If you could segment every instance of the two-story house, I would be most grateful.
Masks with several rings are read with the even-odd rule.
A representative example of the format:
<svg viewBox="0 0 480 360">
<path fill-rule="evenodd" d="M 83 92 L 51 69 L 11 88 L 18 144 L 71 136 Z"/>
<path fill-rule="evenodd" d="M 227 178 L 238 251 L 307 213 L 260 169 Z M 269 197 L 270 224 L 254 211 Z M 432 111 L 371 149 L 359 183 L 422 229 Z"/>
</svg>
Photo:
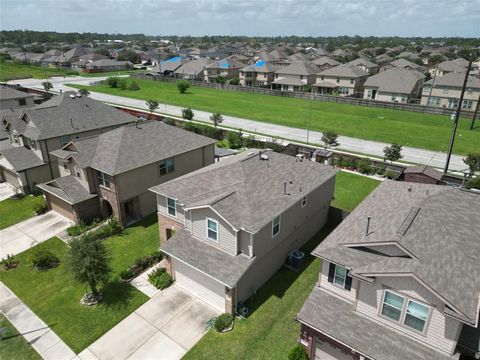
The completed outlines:
<svg viewBox="0 0 480 360">
<path fill-rule="evenodd" d="M 362 70 L 369 73 L 371 75 L 378 73 L 379 67 L 378 65 L 364 58 L 358 58 L 356 59 L 351 61 L 347 63 L 345 64 L 347 64 L 359 67 Z"/>
<path fill-rule="evenodd" d="M 204 73 L 205 67 L 212 61 L 208 59 L 200 58 L 198 59 L 192 60 L 185 63 L 178 68 L 174 72 L 174 76 L 181 79 L 191 80 L 204 81 Z"/>
<path fill-rule="evenodd" d="M 222 311 L 234 313 L 238 304 L 243 303 L 249 298 L 282 266 L 293 249 L 298 249 L 325 225 L 333 195 L 336 170 L 330 166 L 269 151 L 251 150 L 225 159 L 217 163 L 151 189 L 157 196 L 159 229 L 161 249 L 167 256 L 167 268 L 178 284 Z"/>
<path fill-rule="evenodd" d="M 62 147 L 72 140 L 96 135 L 122 125 L 135 122 L 138 118 L 100 102 L 73 92 L 64 92 L 37 106 L 26 109 L 20 113 L 16 111 L 15 116 L 3 114 L 2 123 L 8 135 L 11 148 L 0 151 L 0 170 L 3 174 L 4 179 L 17 191 L 25 193 L 32 192 L 37 184 L 51 180 L 59 176 L 57 158 L 52 156 L 50 152 Z"/>
<path fill-rule="evenodd" d="M 462 73 L 452 72 L 441 76 L 439 76 L 424 83 L 422 94 L 421 103 L 423 105 L 450 108 L 454 110 L 457 109 L 464 81 L 466 76 L 465 72 Z M 480 79 L 469 75 L 463 101 L 462 109 L 469 110 L 475 110 L 480 96 Z"/>
<path fill-rule="evenodd" d="M 114 216 L 124 225 L 154 212 L 157 208 L 155 195 L 147 190 L 151 187 L 214 163 L 214 140 L 158 121 L 149 121 L 123 126 L 96 136 L 72 141 L 62 148 L 51 152 L 51 155 L 58 159 L 60 177 L 37 186 L 44 192 L 49 209 L 56 211 L 75 222 L 100 217 Z"/>
<path fill-rule="evenodd" d="M 314 84 L 316 79 L 316 74 L 318 71 L 318 67 L 308 62 L 302 62 L 300 63 L 293 63 L 289 65 L 281 67 L 275 71 L 275 80 L 271 84 L 272 89 L 277 89 L 287 91 L 302 91 L 306 86 Z"/>
<path fill-rule="evenodd" d="M 404 360 L 457 360 L 460 353 L 478 352 L 478 331 L 480 295 L 480 194 L 446 186 L 385 181 L 374 190 L 312 253 L 321 259 L 321 270 L 318 282 L 296 317 L 301 323 L 300 341 L 306 348 L 311 359 Z M 472 344 L 468 342 L 468 336 L 476 334 L 477 341 Z"/>
<path fill-rule="evenodd" d="M 422 88 L 424 75 L 416 70 L 410 70 L 402 68 L 391 68 L 370 77 L 364 82 L 364 88 L 363 99 L 369 99 L 390 102 L 400 102 L 402 103 L 418 101 Z"/>
<path fill-rule="evenodd" d="M 275 74 L 274 73 L 279 67 L 258 59 L 258 61 L 254 64 L 249 65 L 241 69 L 239 75 L 240 85 L 245 86 L 268 86 L 274 79 Z"/>
<path fill-rule="evenodd" d="M 329 69 L 336 66 L 341 65 L 341 63 L 327 56 L 323 56 L 312 60 L 312 64 L 316 65 L 319 69 L 321 71 Z"/>
<path fill-rule="evenodd" d="M 239 61 L 234 57 L 230 56 L 221 60 L 215 61 L 209 64 L 205 67 L 204 74 L 204 82 L 216 82 L 218 78 L 222 78 L 228 80 L 237 77 L 239 73 L 241 68 L 245 67 L 245 64 Z"/>
<path fill-rule="evenodd" d="M 369 73 L 354 65 L 342 64 L 322 71 L 318 73 L 316 83 L 312 85 L 313 92 L 324 94 L 337 94 L 340 96 L 355 96 L 357 97 L 363 95 L 363 85 L 369 75 Z"/>
<path fill-rule="evenodd" d="M 0 86 L 0 110 L 3 109 L 13 108 L 34 107 L 34 94 L 32 94 L 14 89 L 6 86 Z"/>
</svg>

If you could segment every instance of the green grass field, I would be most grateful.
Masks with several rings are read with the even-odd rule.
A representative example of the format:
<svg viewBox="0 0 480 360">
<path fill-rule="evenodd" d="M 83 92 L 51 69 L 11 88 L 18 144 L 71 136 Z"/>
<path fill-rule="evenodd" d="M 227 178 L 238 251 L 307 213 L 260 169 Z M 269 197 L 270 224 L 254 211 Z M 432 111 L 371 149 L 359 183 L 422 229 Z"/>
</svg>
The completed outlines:
<svg viewBox="0 0 480 360">
<path fill-rule="evenodd" d="M 0 359 L 10 359 L 33 360 L 41 360 L 41 357 L 15 328 L 4 316 L 0 314 L 0 328 L 3 329 L 0 341 Z"/>
<path fill-rule="evenodd" d="M 44 202 L 43 196 L 37 196 L 27 195 L 21 199 L 17 199 L 9 198 L 4 200 L 0 202 L 0 230 L 13 225 L 29 218 L 35 216 L 33 210 L 34 205 Z"/>
<path fill-rule="evenodd" d="M 119 273 L 132 265 L 136 258 L 149 254 L 159 247 L 158 232 L 158 227 L 155 213 L 136 224 L 126 229 L 123 234 L 106 239 L 104 242 L 111 255 L 111 264 L 113 271 L 110 281 L 103 289 L 104 299 L 99 305 L 88 307 L 80 305 L 80 299 L 86 291 L 86 287 L 75 282 L 67 266 L 67 245 L 58 238 L 53 238 L 15 257 L 19 262 L 19 266 L 15 269 L 7 271 L 0 269 L 0 280 L 6 284 L 12 291 L 61 337 L 63 341 L 77 353 L 81 351 L 144 303 L 148 297 L 130 285 L 119 280 Z M 56 268 L 43 272 L 34 270 L 29 260 L 33 252 L 41 248 L 50 250 L 60 258 L 60 265 Z"/>
<path fill-rule="evenodd" d="M 327 228 L 316 235 L 303 249 L 306 255 L 304 270 L 298 273 L 282 267 L 257 293 L 248 304 L 251 313 L 247 318 L 236 321 L 234 329 L 231 333 L 220 334 L 212 330 L 207 333 L 186 355 L 183 359 L 188 360 L 198 360 L 221 359 L 233 360 L 270 359 L 286 359 L 289 351 L 295 344 L 300 332 L 300 324 L 296 321 L 295 317 L 318 280 L 320 268 L 320 259 L 313 257 L 310 253 L 329 233 L 333 229 Z M 340 172 L 337 176 L 335 191 L 335 206 L 347 210 L 351 210 L 363 200 L 379 183 L 378 181 L 352 174 Z M 354 196 L 351 189 L 355 189 Z"/>
<path fill-rule="evenodd" d="M 377 108 L 323 102 L 273 96 L 196 87 L 191 87 L 186 94 L 181 95 L 174 83 L 157 82 L 146 80 L 136 80 L 142 89 L 138 91 L 124 91 L 103 85 L 88 88 L 89 90 L 144 100 L 153 99 L 159 102 L 228 115 L 293 127 L 306 129 L 311 110 L 310 129 L 319 131 L 333 130 L 342 135 L 389 143 L 396 142 L 409 146 L 447 152 L 452 126 L 449 116 L 444 116 Z M 454 151 L 461 155 L 480 148 L 480 126 L 473 130 L 469 130 L 470 120 L 460 119 Z M 257 132 L 262 132 L 260 127 Z"/>
</svg>

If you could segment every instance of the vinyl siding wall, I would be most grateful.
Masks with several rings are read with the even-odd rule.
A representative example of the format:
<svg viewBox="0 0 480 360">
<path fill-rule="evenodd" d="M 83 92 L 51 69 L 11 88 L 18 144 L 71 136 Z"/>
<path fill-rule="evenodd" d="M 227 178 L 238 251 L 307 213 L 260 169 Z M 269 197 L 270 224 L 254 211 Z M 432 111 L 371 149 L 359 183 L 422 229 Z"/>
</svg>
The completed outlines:
<svg viewBox="0 0 480 360">
<path fill-rule="evenodd" d="M 406 277 L 377 277 L 374 284 L 370 285 L 363 282 L 359 285 L 356 307 L 356 311 L 412 337 L 421 342 L 443 351 L 449 354 L 453 353 L 461 328 L 462 324 L 458 321 L 443 315 L 444 304 L 429 291 L 412 278 Z M 383 298 L 383 289 L 390 288 L 399 293 L 404 294 L 427 304 L 431 305 L 431 313 L 429 323 L 427 320 L 427 330 L 424 336 L 397 323 L 379 316 L 379 311 Z"/>
<path fill-rule="evenodd" d="M 176 207 L 177 215 L 176 217 L 172 217 L 172 216 L 168 214 L 167 203 L 167 197 L 157 194 L 156 198 L 157 206 L 157 211 L 162 214 L 179 222 L 183 224 L 185 223 L 185 214 L 183 209 L 177 202 Z M 186 228 L 191 228 L 188 226 L 186 226 Z"/>
<path fill-rule="evenodd" d="M 321 270 L 319 280 L 319 286 L 353 303 L 356 300 L 359 281 L 352 278 L 352 285 L 350 291 L 346 290 L 343 288 L 332 283 L 328 282 L 328 277 L 330 262 L 322 260 L 321 266 Z"/>
</svg>

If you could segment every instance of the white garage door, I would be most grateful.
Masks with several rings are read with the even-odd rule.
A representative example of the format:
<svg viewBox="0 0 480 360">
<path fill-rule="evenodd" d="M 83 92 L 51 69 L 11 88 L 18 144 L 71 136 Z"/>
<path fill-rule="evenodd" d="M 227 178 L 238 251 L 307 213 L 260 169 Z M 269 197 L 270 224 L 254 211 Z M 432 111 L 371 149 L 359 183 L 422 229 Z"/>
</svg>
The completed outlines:
<svg viewBox="0 0 480 360">
<path fill-rule="evenodd" d="M 217 281 L 207 276 L 186 264 L 177 260 L 174 260 L 174 267 L 176 284 L 198 297 L 222 312 L 225 312 L 225 286 Z"/>
<path fill-rule="evenodd" d="M 352 356 L 347 355 L 337 348 L 334 347 L 327 342 L 323 342 L 317 341 L 315 349 L 315 360 L 352 360 Z"/>
</svg>

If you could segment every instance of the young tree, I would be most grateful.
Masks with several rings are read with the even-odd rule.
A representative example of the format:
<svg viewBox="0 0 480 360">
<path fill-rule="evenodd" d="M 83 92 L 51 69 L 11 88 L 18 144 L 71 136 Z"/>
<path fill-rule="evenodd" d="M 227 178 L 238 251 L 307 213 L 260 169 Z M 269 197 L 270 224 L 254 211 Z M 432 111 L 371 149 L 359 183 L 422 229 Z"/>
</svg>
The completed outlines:
<svg viewBox="0 0 480 360">
<path fill-rule="evenodd" d="M 90 293 L 85 295 L 83 299 L 89 298 L 89 301 L 98 302 L 102 297 L 97 288 L 99 284 L 107 281 L 112 270 L 109 264 L 109 255 L 107 250 L 102 241 L 96 238 L 91 234 L 87 233 L 79 237 L 75 238 L 69 243 L 70 247 L 68 257 L 70 269 L 76 281 L 84 284 L 90 288 Z"/>
<path fill-rule="evenodd" d="M 469 173 L 468 177 L 471 178 L 476 172 L 480 172 L 480 152 L 475 152 L 477 153 L 469 153 L 465 159 L 463 159 L 463 161 L 469 168 Z"/>
<path fill-rule="evenodd" d="M 45 81 L 40 84 L 43 86 L 44 90 L 48 92 L 48 91 L 52 89 L 53 87 L 52 83 L 48 81 Z"/>
<path fill-rule="evenodd" d="M 88 97 L 90 94 L 89 90 L 88 90 L 84 88 L 83 88 L 79 90 L 79 93 L 83 96 Z"/>
<path fill-rule="evenodd" d="M 211 117 L 210 115 L 210 119 L 213 123 L 215 128 L 216 126 L 217 128 L 218 124 L 222 123 L 224 119 L 222 115 L 219 113 L 212 113 Z"/>
<path fill-rule="evenodd" d="M 325 144 L 324 145 L 325 148 L 330 147 L 332 148 L 338 146 L 339 144 L 337 140 L 338 138 L 338 134 L 334 131 L 326 131 L 322 133 L 321 141 Z"/>
<path fill-rule="evenodd" d="M 159 107 L 159 103 L 157 101 L 150 99 L 151 100 L 147 100 L 146 103 L 145 103 L 148 108 L 150 112 L 150 115 L 152 115 L 155 110 Z"/>
<path fill-rule="evenodd" d="M 186 80 L 179 80 L 181 81 L 177 81 L 177 87 L 180 93 L 182 94 L 186 93 L 187 90 L 190 86 L 189 82 Z"/>
<path fill-rule="evenodd" d="M 194 116 L 194 113 L 191 108 L 185 108 L 183 109 L 182 110 L 182 115 L 183 119 L 188 120 L 192 120 Z"/>
<path fill-rule="evenodd" d="M 392 162 L 397 161 L 402 158 L 403 158 L 402 151 L 402 145 L 400 144 L 393 143 L 392 145 L 388 146 L 387 146 L 383 149 L 384 155 L 384 161 L 388 161 Z"/>
</svg>

